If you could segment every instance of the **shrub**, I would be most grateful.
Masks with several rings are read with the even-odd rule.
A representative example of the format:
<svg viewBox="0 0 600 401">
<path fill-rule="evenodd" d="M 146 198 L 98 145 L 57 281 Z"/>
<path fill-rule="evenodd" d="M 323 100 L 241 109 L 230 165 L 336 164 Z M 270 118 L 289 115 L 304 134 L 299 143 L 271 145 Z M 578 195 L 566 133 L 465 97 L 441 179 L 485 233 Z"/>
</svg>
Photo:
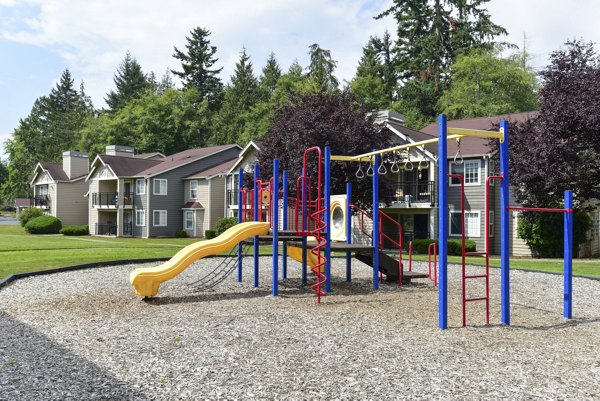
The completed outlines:
<svg viewBox="0 0 600 401">
<path fill-rule="evenodd" d="M 26 208 L 20 213 L 18 218 L 22 227 L 26 227 L 25 226 L 29 220 L 42 216 L 43 216 L 44 213 L 42 209 L 34 208 Z"/>
<path fill-rule="evenodd" d="M 59 233 L 68 236 L 76 236 L 89 235 L 89 232 L 88 225 L 71 225 L 67 226 L 64 226 L 61 230 L 60 228 Z"/>
<path fill-rule="evenodd" d="M 58 234 L 62 226 L 61 221 L 55 217 L 48 215 L 44 215 L 29 220 L 25 226 L 26 231 L 31 234 Z"/>
<path fill-rule="evenodd" d="M 212 239 L 216 237 L 217 235 L 215 230 L 205 230 L 205 239 Z"/>
<path fill-rule="evenodd" d="M 462 254 L 462 239 L 452 239 L 448 241 L 448 255 L 461 256 Z M 475 241 L 471 240 L 466 240 L 465 243 L 466 252 L 476 252 L 476 245 Z M 439 252 L 439 247 L 438 250 Z"/>
<path fill-rule="evenodd" d="M 7 212 L 15 212 L 16 210 L 16 208 L 11 206 L 7 206 L 3 207 L 2 211 Z"/>
<path fill-rule="evenodd" d="M 233 217 L 224 217 L 226 218 L 221 218 L 216 222 L 215 227 L 216 234 L 219 235 L 226 231 L 228 229 L 234 226 L 238 223 L 237 218 Z"/>
<path fill-rule="evenodd" d="M 182 230 L 177 230 L 175 233 L 175 238 L 187 238 L 188 236 L 186 231 Z"/>
<path fill-rule="evenodd" d="M 413 253 L 426 254 L 428 253 L 428 246 L 432 243 L 436 243 L 437 245 L 437 239 L 417 239 L 412 241 L 413 245 Z M 406 249 L 408 249 L 408 240 L 405 244 Z"/>
</svg>

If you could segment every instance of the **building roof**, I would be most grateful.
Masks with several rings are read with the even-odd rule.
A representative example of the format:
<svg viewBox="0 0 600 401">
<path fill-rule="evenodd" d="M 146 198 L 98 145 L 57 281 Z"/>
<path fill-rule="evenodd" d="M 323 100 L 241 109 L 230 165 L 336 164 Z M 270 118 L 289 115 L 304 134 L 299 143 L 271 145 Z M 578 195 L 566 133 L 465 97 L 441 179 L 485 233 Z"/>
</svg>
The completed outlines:
<svg viewBox="0 0 600 401">
<path fill-rule="evenodd" d="M 31 200 L 28 198 L 16 198 L 15 201 L 15 206 L 18 207 L 30 207 L 31 205 Z"/>
<path fill-rule="evenodd" d="M 39 164 L 43 169 L 47 171 L 51 178 L 55 181 L 69 181 L 68 175 L 64 172 L 62 163 L 58 163 L 40 162 Z"/>
<path fill-rule="evenodd" d="M 137 176 L 141 172 L 162 163 L 161 159 L 156 160 L 152 159 L 143 159 L 125 156 L 99 155 L 97 158 L 101 160 L 104 165 L 109 166 L 115 175 L 121 177 L 126 177 Z M 93 170 L 93 168 L 90 172 L 90 176 Z"/>
<path fill-rule="evenodd" d="M 503 119 L 510 123 L 523 122 L 537 114 L 537 111 L 528 112 L 498 115 L 497 116 L 483 117 L 469 119 L 453 120 L 448 120 L 448 127 L 482 130 L 493 130 Z M 463 156 L 474 155 L 481 155 L 490 153 L 489 140 L 483 138 L 470 137 L 461 139 L 461 153 Z M 421 132 L 433 137 L 437 137 L 437 123 L 432 123 L 421 130 Z M 458 149 L 456 141 L 448 141 L 448 155 L 454 155 Z M 434 153 L 437 153 L 437 145 Z"/>
<path fill-rule="evenodd" d="M 219 165 L 197 172 L 186 177 L 184 177 L 185 179 L 202 178 L 206 178 L 214 176 L 220 174 L 228 172 L 231 167 L 237 162 L 237 159 L 231 159 Z"/>
<path fill-rule="evenodd" d="M 407 137 L 414 142 L 418 142 L 435 138 L 437 138 L 437 135 L 435 136 L 419 131 L 414 130 L 405 126 L 398 122 L 394 121 L 385 121 L 383 125 L 394 131 L 398 132 L 403 135 Z M 433 155 L 437 154 L 437 146 L 434 144 L 428 144 L 423 147 Z"/>
<path fill-rule="evenodd" d="M 250 153 L 256 152 L 260 152 L 264 142 L 261 140 L 250 140 L 246 146 L 240 151 L 238 159 L 232 165 L 227 173 L 227 174 L 231 174 L 242 162 L 246 156 Z"/>
<path fill-rule="evenodd" d="M 163 154 L 159 152 L 152 152 L 150 153 L 146 153 L 138 154 L 133 156 L 134 158 L 143 159 L 158 159 L 167 157 Z"/>
<path fill-rule="evenodd" d="M 182 209 L 204 209 L 203 205 L 201 203 L 197 202 L 188 202 L 183 205 Z"/>
</svg>

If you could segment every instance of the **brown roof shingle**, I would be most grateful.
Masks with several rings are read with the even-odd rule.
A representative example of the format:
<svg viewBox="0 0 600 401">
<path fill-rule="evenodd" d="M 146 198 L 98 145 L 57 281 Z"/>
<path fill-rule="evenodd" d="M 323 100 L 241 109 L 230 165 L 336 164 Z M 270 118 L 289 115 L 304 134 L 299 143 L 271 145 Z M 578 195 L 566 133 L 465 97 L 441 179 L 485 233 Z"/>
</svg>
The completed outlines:
<svg viewBox="0 0 600 401">
<path fill-rule="evenodd" d="M 39 162 L 43 169 L 47 170 L 51 177 L 55 181 L 69 181 L 68 175 L 64 172 L 62 163 Z"/>
<path fill-rule="evenodd" d="M 227 172 L 236 162 L 238 158 L 234 158 L 214 167 L 203 170 L 190 175 L 183 178 L 204 178 L 212 176 L 218 174 Z"/>
<path fill-rule="evenodd" d="M 142 159 L 130 157 L 106 155 L 99 155 L 99 157 L 106 166 L 107 164 L 118 177 L 127 177 L 139 175 L 140 172 L 162 163 L 162 160 Z"/>
</svg>

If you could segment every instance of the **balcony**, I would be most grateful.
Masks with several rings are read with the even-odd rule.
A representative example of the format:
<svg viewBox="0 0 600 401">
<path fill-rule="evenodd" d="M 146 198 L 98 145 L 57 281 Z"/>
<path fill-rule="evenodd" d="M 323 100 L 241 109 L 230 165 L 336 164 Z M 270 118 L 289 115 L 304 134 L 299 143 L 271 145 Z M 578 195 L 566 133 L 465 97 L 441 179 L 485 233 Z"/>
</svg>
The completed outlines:
<svg viewBox="0 0 600 401">
<path fill-rule="evenodd" d="M 96 223 L 96 226 L 95 235 L 117 236 L 118 231 L 118 227 L 116 224 L 110 223 Z"/>
<path fill-rule="evenodd" d="M 31 206 L 33 207 L 46 208 L 50 208 L 50 199 L 48 195 L 38 195 L 31 199 Z"/>
<path fill-rule="evenodd" d="M 381 194 L 383 200 L 389 204 L 394 203 L 401 203 L 411 208 L 412 204 L 435 206 L 435 190 L 436 186 L 435 181 L 425 181 L 423 182 L 396 183 L 390 184 L 390 190 Z"/>
<path fill-rule="evenodd" d="M 228 206 L 230 207 L 235 206 L 237 207 L 238 203 L 238 199 L 239 191 L 235 190 L 227 190 L 227 197 L 226 201 Z"/>
<path fill-rule="evenodd" d="M 117 208 L 119 205 L 119 192 L 97 192 L 92 194 L 92 208 Z M 124 193 L 123 196 L 123 207 L 132 207 L 133 203 L 133 193 Z"/>
</svg>

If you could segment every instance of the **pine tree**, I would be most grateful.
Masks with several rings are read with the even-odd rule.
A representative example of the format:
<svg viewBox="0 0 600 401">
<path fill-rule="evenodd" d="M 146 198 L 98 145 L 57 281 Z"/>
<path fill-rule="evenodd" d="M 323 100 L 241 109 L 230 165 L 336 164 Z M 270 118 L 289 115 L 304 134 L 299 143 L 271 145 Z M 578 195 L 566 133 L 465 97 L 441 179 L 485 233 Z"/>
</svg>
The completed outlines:
<svg viewBox="0 0 600 401">
<path fill-rule="evenodd" d="M 312 80 L 323 90 L 334 89 L 338 88 L 339 83 L 334 74 L 335 69 L 337 65 L 337 62 L 331 58 L 331 54 L 329 50 L 323 49 L 316 43 L 309 46 L 310 64 L 308 68 L 308 77 Z"/>
<path fill-rule="evenodd" d="M 387 98 L 385 84 L 381 76 L 383 71 L 383 66 L 381 65 L 379 53 L 373 42 L 373 38 L 371 38 L 367 45 L 363 49 L 363 54 L 359 62 L 356 74 L 350 84 L 351 89 L 355 96 L 363 102 L 368 109 L 385 109 L 391 101 Z"/>
<path fill-rule="evenodd" d="M 271 53 L 268 58 L 266 64 L 262 70 L 262 75 L 260 76 L 259 83 L 260 88 L 263 93 L 263 100 L 268 100 L 273 94 L 277 86 L 277 83 L 282 74 L 281 69 L 275 57 L 274 53 Z"/>
<path fill-rule="evenodd" d="M 214 64 L 219 60 L 214 56 L 217 50 L 216 46 L 211 46 L 208 38 L 211 32 L 206 29 L 197 27 L 191 31 L 191 36 L 187 37 L 186 52 L 181 51 L 175 47 L 175 52 L 173 56 L 181 62 L 182 71 L 171 70 L 172 73 L 182 79 L 184 88 L 194 87 L 198 90 L 201 96 L 202 100 L 207 99 L 212 108 L 216 109 L 220 103 L 223 86 L 218 74 L 221 72 L 222 68 L 213 68 Z"/>
<path fill-rule="evenodd" d="M 116 87 L 116 91 L 111 90 L 105 99 L 108 106 L 111 111 L 116 111 L 123 107 L 130 100 L 141 95 L 145 91 L 151 88 L 151 84 L 143 72 L 141 66 L 131 54 L 127 52 L 124 59 L 120 64 L 114 76 L 113 80 Z"/>
</svg>

